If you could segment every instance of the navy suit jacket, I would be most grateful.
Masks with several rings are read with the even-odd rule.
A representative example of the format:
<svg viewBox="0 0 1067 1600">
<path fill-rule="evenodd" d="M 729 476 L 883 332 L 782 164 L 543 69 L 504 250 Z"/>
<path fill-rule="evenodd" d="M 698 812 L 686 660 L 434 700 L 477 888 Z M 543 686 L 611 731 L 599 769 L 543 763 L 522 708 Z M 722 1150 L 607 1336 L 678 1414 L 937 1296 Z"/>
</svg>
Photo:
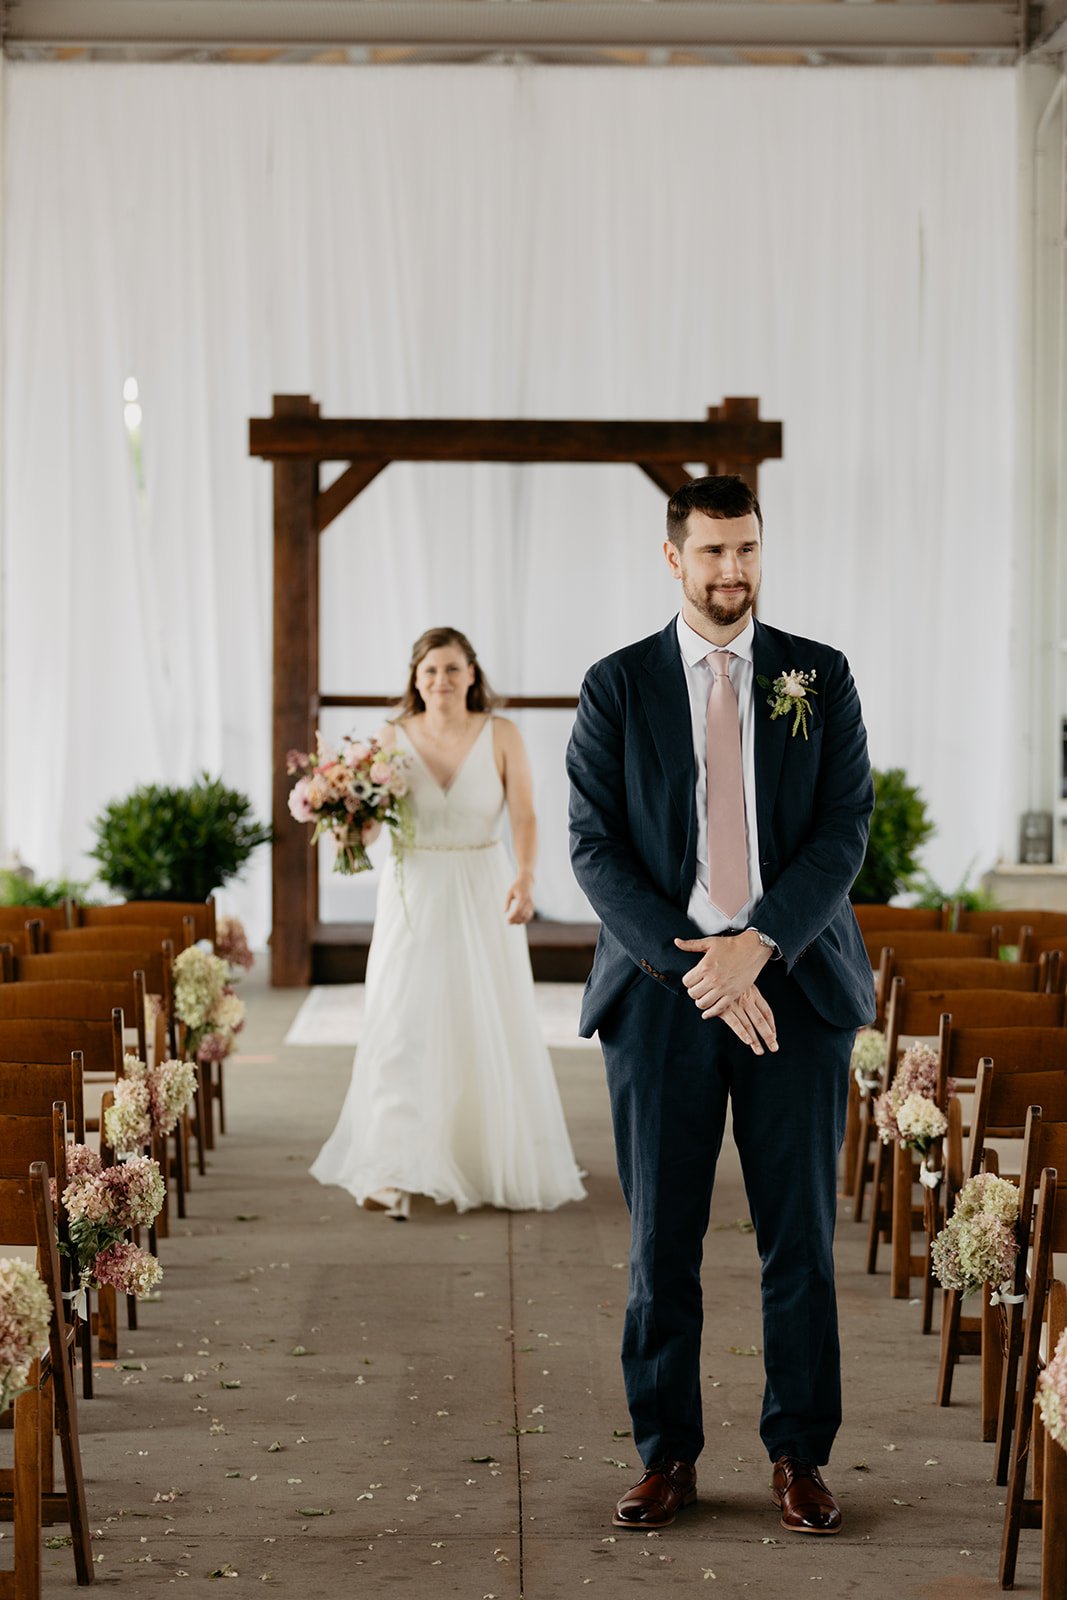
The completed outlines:
<svg viewBox="0 0 1067 1600">
<path fill-rule="evenodd" d="M 596 662 L 585 677 L 566 760 L 571 786 L 571 857 L 576 877 L 602 924 L 582 1011 L 580 1033 L 588 1038 L 636 983 L 655 980 L 686 998 L 681 976 L 695 964 L 694 954 L 675 949 L 673 939 L 703 937 L 686 913 L 696 870 L 695 766 L 690 706 L 674 618 L 664 630 Z M 755 913 L 755 925 L 776 940 L 789 972 L 820 1015 L 835 1027 L 856 1028 L 875 1016 L 871 967 L 847 896 L 864 857 L 874 793 L 859 700 L 844 654 L 825 645 L 755 622 L 754 675 L 772 680 L 789 669 L 816 673 L 806 741 L 788 716 L 772 721 L 766 692 L 754 681 L 756 806 L 763 898 Z"/>
</svg>

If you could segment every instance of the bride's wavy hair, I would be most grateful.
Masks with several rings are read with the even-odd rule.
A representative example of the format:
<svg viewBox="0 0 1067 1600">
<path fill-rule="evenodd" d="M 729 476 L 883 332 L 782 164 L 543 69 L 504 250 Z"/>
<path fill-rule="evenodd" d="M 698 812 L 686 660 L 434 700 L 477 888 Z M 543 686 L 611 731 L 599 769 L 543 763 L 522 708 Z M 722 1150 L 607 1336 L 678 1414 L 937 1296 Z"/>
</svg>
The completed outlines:
<svg viewBox="0 0 1067 1600">
<path fill-rule="evenodd" d="M 451 646 L 459 647 L 474 670 L 474 680 L 468 688 L 466 702 L 468 711 L 488 714 L 504 703 L 491 688 L 471 643 L 463 633 L 451 627 L 435 627 L 427 630 L 416 640 L 411 653 L 408 680 L 395 716 L 392 720 L 401 721 L 426 710 L 425 702 L 416 686 L 416 672 L 423 659 L 434 649 Z"/>
</svg>

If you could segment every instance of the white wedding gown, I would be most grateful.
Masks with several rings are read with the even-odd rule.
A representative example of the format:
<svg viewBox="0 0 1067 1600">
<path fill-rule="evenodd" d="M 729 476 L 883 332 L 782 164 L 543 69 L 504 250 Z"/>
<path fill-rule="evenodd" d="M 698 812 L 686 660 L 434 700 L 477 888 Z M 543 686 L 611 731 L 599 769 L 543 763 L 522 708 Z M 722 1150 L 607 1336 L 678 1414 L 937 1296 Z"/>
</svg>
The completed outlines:
<svg viewBox="0 0 1067 1600">
<path fill-rule="evenodd" d="M 392 856 L 382 879 L 367 967 L 365 1025 L 339 1121 L 310 1170 L 321 1183 L 342 1186 L 360 1202 L 379 1189 L 395 1188 L 453 1203 L 460 1211 L 485 1204 L 512 1209 L 551 1209 L 584 1195 L 536 1009 L 525 929 L 505 922 L 504 901 L 513 876 L 501 833 L 505 794 L 496 766 L 489 718 L 446 792 L 440 787 L 398 724 L 396 738 L 409 755 L 416 844 L 405 853 L 399 876 Z"/>
</svg>

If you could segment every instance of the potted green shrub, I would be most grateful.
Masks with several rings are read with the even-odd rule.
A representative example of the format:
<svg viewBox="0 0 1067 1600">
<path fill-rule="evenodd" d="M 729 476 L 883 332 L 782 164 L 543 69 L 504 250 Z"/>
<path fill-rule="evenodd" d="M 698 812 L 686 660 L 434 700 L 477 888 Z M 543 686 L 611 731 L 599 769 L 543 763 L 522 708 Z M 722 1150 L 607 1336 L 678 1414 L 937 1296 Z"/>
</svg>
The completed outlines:
<svg viewBox="0 0 1067 1600">
<path fill-rule="evenodd" d="M 850 894 L 853 903 L 886 904 L 896 894 L 909 888 L 919 868 L 917 852 L 936 830 L 920 791 L 908 782 L 903 768 L 873 769 L 875 801 L 866 856 Z"/>
<path fill-rule="evenodd" d="M 90 853 L 100 865 L 100 877 L 112 890 L 130 899 L 199 901 L 239 873 L 255 849 L 271 839 L 271 828 L 254 820 L 249 798 L 205 773 L 189 787 L 141 785 L 124 798 L 107 804 L 95 821 L 96 844 Z"/>
</svg>

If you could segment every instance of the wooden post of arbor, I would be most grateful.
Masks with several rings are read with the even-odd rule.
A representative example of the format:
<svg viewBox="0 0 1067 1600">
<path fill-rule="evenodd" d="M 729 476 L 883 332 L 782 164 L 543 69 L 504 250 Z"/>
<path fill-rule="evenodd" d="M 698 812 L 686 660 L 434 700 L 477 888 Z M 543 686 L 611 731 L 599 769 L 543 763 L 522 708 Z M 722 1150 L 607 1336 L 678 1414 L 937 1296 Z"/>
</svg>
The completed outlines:
<svg viewBox="0 0 1067 1600">
<path fill-rule="evenodd" d="M 287 807 L 292 780 L 286 774 L 286 753 L 293 748 L 307 750 L 314 737 L 313 699 L 318 690 L 319 656 L 319 549 L 316 524 L 318 465 L 312 458 L 280 458 L 273 461 L 274 553 L 273 628 L 273 671 L 272 891 L 271 980 L 288 987 L 310 981 L 309 930 L 318 913 L 318 852 L 308 848 L 305 830 L 294 826 Z M 274 397 L 275 418 L 318 418 L 319 408 L 309 397 L 280 395 Z"/>
<path fill-rule="evenodd" d="M 318 853 L 308 848 L 306 831 L 292 822 L 288 810 L 287 751 L 309 748 L 322 704 L 366 705 L 385 702 L 373 696 L 319 696 L 319 534 L 391 461 L 628 462 L 638 466 L 667 496 L 692 476 L 686 463 L 706 463 L 709 471 L 739 473 L 755 490 L 760 462 L 782 455 L 782 424 L 760 419 L 757 398 L 728 397 L 702 421 L 324 419 L 309 396 L 278 396 L 271 417 L 250 419 L 250 454 L 272 461 L 274 477 L 273 800 L 271 983 L 283 987 L 308 985 L 312 976 L 313 931 L 318 919 Z M 320 462 L 347 461 L 349 465 L 326 490 L 317 486 Z M 543 699 L 511 696 L 508 703 L 515 708 L 551 703 Z"/>
</svg>

